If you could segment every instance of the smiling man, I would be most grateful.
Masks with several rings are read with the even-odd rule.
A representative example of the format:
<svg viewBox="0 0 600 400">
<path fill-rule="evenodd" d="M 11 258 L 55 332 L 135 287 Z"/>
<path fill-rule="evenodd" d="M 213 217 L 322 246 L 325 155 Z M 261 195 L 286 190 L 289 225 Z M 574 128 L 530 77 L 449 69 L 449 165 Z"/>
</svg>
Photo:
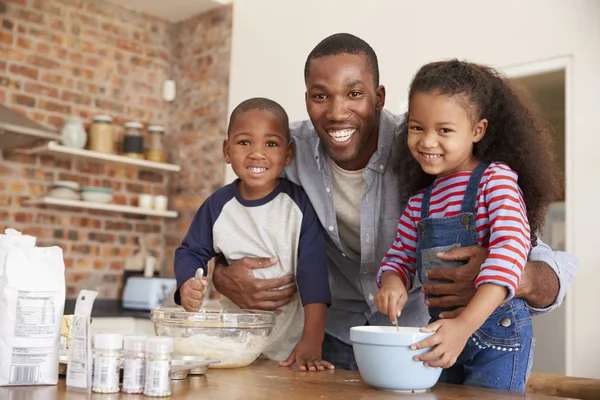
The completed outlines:
<svg viewBox="0 0 600 400">
<path fill-rule="evenodd" d="M 327 316 L 326 332 L 323 344 L 323 358 L 343 369 L 357 369 L 349 337 L 349 330 L 352 326 L 369 325 L 390 325 L 389 318 L 377 311 L 375 297 L 377 293 L 376 276 L 380 263 L 396 236 L 399 219 L 405 205 L 399 200 L 405 196 L 392 167 L 396 164 L 394 148 L 398 142 L 404 118 L 384 110 L 385 88 L 380 85 L 377 56 L 371 47 L 361 39 L 350 34 L 340 33 L 328 37 L 318 44 L 309 55 L 305 64 L 306 104 L 310 120 L 291 124 L 291 134 L 295 143 L 296 157 L 284 171 L 288 179 L 303 186 L 327 234 L 327 252 L 332 301 Z M 517 294 L 528 302 L 533 313 L 545 312 L 559 306 L 577 269 L 577 260 L 565 253 L 555 252 L 540 242 L 531 252 Z M 216 289 L 243 308 L 277 309 L 290 301 L 295 289 L 272 290 L 293 282 L 293 277 L 257 281 L 251 270 L 274 264 L 268 259 L 252 259 L 244 258 L 227 266 L 222 262 L 218 263 L 213 276 Z M 471 298 L 475 292 L 474 281 L 488 252 L 477 245 L 453 250 L 441 256 L 445 259 L 464 260 L 466 265 L 455 269 L 431 270 L 427 276 L 432 280 L 445 280 L 450 282 L 423 286 L 423 292 L 440 296 L 430 299 L 431 307 L 458 308 L 444 317 L 453 317 Z M 416 286 L 410 293 L 399 323 L 405 326 L 425 326 L 429 318 L 420 287 Z"/>
</svg>

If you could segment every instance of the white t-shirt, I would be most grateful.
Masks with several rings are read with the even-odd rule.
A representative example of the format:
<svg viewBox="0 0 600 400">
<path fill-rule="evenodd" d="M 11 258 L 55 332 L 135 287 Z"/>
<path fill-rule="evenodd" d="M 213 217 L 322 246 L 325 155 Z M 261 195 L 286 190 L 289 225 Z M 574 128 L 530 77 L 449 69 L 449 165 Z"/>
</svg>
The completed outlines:
<svg viewBox="0 0 600 400">
<path fill-rule="evenodd" d="M 363 173 L 364 169 L 353 171 L 347 171 L 338 166 L 334 161 L 327 157 L 327 164 L 333 188 L 333 196 L 339 235 L 342 242 L 357 254 L 361 254 L 360 231 L 360 220 L 362 199 L 366 191 L 366 183 L 363 177 Z"/>
</svg>

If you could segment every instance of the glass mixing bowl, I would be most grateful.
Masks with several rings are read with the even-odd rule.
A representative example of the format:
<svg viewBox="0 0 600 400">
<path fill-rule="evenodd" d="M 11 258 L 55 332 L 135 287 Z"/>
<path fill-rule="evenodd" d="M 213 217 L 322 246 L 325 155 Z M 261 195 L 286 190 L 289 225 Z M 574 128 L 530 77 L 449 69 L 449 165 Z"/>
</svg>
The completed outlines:
<svg viewBox="0 0 600 400">
<path fill-rule="evenodd" d="M 175 343 L 174 352 L 176 356 L 199 356 L 222 361 L 218 364 L 213 364 L 209 368 L 233 368 L 247 366 L 256 360 L 268 343 L 270 334 L 275 322 L 275 313 L 266 311 L 252 310 L 201 310 L 197 312 L 188 312 L 181 308 L 157 308 L 152 310 L 151 320 L 154 325 L 154 329 L 157 336 L 166 336 L 174 338 Z"/>
</svg>

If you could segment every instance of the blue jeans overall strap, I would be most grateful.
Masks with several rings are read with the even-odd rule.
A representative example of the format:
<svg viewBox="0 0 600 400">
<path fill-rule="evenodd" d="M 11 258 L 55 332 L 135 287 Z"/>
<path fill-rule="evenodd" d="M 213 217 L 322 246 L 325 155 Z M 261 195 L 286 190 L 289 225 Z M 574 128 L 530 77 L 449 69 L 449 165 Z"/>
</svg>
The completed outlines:
<svg viewBox="0 0 600 400">
<path fill-rule="evenodd" d="M 469 339 L 455 365 L 443 371 L 439 382 L 459 384 L 523 392 L 530 373 L 533 360 L 534 341 L 529 310 L 525 302 L 521 299 L 514 298 L 505 304 L 498 307 L 486 321 Z M 443 261 L 435 255 L 457 247 L 477 245 L 476 217 L 478 188 L 482 177 L 489 163 L 480 163 L 473 171 L 468 183 L 459 214 L 454 216 L 441 218 L 429 218 L 429 208 L 433 184 L 425 192 L 422 204 L 421 221 L 418 225 L 417 262 L 418 277 L 423 284 L 440 283 L 427 279 L 426 274 L 429 270 L 437 268 L 455 268 L 465 263 L 458 261 Z M 452 310 L 448 308 L 429 308 L 432 321 L 438 320 L 440 312 Z"/>
</svg>

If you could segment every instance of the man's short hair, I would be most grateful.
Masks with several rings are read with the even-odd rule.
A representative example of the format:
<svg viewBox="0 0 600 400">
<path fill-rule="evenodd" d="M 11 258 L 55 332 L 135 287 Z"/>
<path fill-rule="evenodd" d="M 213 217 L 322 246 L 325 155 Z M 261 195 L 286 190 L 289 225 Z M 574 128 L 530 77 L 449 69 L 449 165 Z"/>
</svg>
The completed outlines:
<svg viewBox="0 0 600 400">
<path fill-rule="evenodd" d="M 281 120 L 286 138 L 289 142 L 289 136 L 290 136 L 288 115 L 282 106 L 278 103 L 267 98 L 255 97 L 246 100 L 240 103 L 232 112 L 229 121 L 227 133 L 229 138 L 230 130 L 232 124 L 238 116 L 248 111 L 255 110 L 257 109 L 269 112 L 277 118 Z"/>
<path fill-rule="evenodd" d="M 371 73 L 376 87 L 379 86 L 379 75 L 378 60 L 375 52 L 371 46 L 366 42 L 358 37 L 348 33 L 336 33 L 322 40 L 309 54 L 305 64 L 304 72 L 305 82 L 308 78 L 311 61 L 318 58 L 332 55 L 347 54 L 364 56 L 367 62 L 367 66 Z"/>
</svg>

